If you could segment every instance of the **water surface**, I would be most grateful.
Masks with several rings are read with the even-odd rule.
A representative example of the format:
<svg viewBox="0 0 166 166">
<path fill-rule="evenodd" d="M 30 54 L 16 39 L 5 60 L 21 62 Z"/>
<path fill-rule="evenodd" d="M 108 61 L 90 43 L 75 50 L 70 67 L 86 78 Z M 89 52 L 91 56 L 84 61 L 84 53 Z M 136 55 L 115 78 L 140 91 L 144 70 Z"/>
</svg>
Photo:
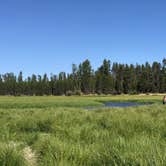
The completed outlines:
<svg viewBox="0 0 166 166">
<path fill-rule="evenodd" d="M 150 103 L 146 103 L 132 102 L 107 102 L 103 104 L 105 105 L 103 106 L 108 107 L 128 107 L 137 106 L 141 106 L 149 104 Z"/>
<path fill-rule="evenodd" d="M 151 104 L 153 103 L 146 103 L 132 102 L 119 102 L 115 101 L 117 102 L 105 102 L 103 106 L 99 107 L 86 107 L 87 110 L 93 110 L 101 108 L 106 108 L 111 107 L 109 108 L 118 107 L 123 108 L 127 107 L 131 107 L 142 106 Z"/>
</svg>

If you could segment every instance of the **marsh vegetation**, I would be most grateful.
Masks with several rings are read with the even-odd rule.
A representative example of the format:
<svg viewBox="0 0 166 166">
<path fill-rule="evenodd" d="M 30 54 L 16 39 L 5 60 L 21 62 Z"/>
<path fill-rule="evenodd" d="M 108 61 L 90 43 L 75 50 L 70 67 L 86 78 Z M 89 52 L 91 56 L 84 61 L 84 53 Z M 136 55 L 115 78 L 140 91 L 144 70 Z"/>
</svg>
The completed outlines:
<svg viewBox="0 0 166 166">
<path fill-rule="evenodd" d="M 166 109 L 164 105 L 162 105 L 160 96 L 138 96 L 133 96 L 85 97 L 43 97 L 0 97 L 0 165 L 5 166 L 28 166 L 32 165 L 36 166 L 75 165 L 97 166 L 106 165 L 165 165 L 166 161 Z M 97 109 L 93 111 L 85 111 L 84 108 L 88 106 L 102 106 L 104 102 L 108 102 L 109 101 L 121 101 L 154 102 L 154 104 L 140 107 L 114 108 Z"/>
</svg>

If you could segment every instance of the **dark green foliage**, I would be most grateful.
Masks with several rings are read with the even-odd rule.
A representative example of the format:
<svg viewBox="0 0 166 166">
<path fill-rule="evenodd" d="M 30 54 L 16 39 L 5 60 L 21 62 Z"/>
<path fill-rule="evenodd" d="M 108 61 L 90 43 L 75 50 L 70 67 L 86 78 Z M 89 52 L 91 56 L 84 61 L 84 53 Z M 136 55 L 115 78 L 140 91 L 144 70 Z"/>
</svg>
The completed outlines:
<svg viewBox="0 0 166 166">
<path fill-rule="evenodd" d="M 89 60 L 85 60 L 81 65 L 80 63 L 79 70 L 81 81 L 81 88 L 82 92 L 86 94 L 91 93 L 92 93 L 93 90 L 92 85 L 92 70 L 91 65 Z"/>
<path fill-rule="evenodd" d="M 110 66 L 111 68 L 110 64 L 110 61 L 104 60 L 102 65 L 98 70 L 96 73 L 96 92 L 99 93 L 110 94 L 112 93 L 114 89 L 113 78 L 112 76 Z"/>
<path fill-rule="evenodd" d="M 162 63 L 154 62 L 151 65 L 147 62 L 141 65 L 125 64 L 121 64 L 115 63 L 111 64 L 110 60 L 105 59 L 100 67 L 95 71 L 92 68 L 90 61 L 86 60 L 78 66 L 75 64 L 72 65 L 72 74 L 67 74 L 64 72 L 60 72 L 59 75 L 55 75 L 51 74 L 50 79 L 45 73 L 43 76 L 39 75 L 38 76 L 33 74 L 32 76 L 25 79 L 23 79 L 23 74 L 21 71 L 17 77 L 12 73 L 7 73 L 3 75 L 0 75 L 0 95 L 12 95 L 16 96 L 27 95 L 34 95 L 38 96 L 47 95 L 65 95 L 69 96 L 73 95 L 90 94 L 95 94 L 93 93 L 102 94 L 119 94 L 123 93 L 126 94 L 149 93 L 162 93 L 166 92 L 166 59 L 163 59 Z"/>
</svg>

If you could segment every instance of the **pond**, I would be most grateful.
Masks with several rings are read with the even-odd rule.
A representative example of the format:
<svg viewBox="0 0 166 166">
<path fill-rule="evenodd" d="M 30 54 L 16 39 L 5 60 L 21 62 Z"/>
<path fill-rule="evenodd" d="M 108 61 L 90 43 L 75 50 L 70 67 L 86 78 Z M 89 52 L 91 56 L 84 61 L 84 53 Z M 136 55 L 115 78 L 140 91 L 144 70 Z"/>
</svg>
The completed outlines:
<svg viewBox="0 0 166 166">
<path fill-rule="evenodd" d="M 139 106 L 148 105 L 151 103 L 146 103 L 132 102 L 107 102 L 103 104 L 106 106 L 104 107 L 126 107 Z"/>
<path fill-rule="evenodd" d="M 133 102 L 105 102 L 103 106 L 99 107 L 86 107 L 87 110 L 94 110 L 100 108 L 106 108 L 111 107 L 109 108 L 118 107 L 122 108 L 129 107 L 140 106 L 149 105 L 153 103 L 147 103 Z"/>
</svg>

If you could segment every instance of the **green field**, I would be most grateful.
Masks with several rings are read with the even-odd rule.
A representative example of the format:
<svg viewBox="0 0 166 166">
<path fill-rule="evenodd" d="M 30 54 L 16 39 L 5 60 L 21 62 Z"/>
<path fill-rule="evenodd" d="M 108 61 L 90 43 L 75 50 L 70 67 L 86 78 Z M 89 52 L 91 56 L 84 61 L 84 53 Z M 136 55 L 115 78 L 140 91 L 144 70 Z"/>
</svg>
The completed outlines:
<svg viewBox="0 0 166 166">
<path fill-rule="evenodd" d="M 121 96 L 95 97 L 91 96 L 71 97 L 44 97 L 0 97 L 0 166 L 48 166 L 63 166 L 67 165 L 72 166 L 81 166 L 123 165 L 140 165 L 155 166 L 166 165 L 166 106 L 162 105 L 162 96 Z M 145 106 L 125 108 L 110 108 L 100 109 L 100 107 L 95 110 L 88 111 L 84 108 L 88 106 L 102 106 L 105 101 L 126 101 L 153 102 L 154 104 Z"/>
</svg>

